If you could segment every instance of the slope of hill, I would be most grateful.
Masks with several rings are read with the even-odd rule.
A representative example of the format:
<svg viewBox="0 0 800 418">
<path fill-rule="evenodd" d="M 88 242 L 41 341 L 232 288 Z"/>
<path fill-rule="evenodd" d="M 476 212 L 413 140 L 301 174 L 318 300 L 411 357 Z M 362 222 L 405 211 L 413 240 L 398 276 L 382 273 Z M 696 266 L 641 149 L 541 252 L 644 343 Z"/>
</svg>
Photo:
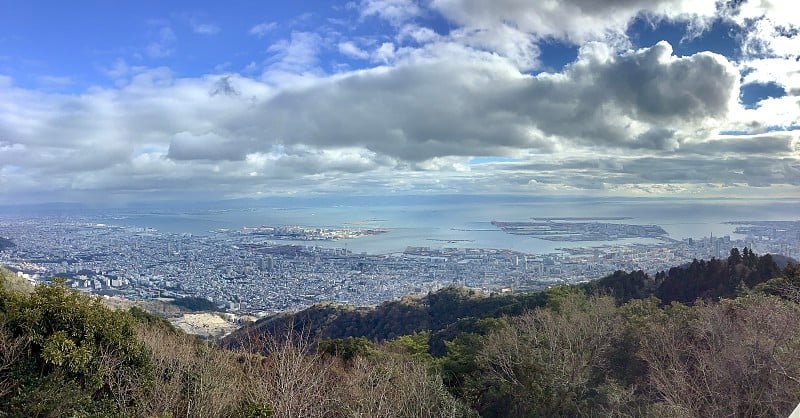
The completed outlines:
<svg viewBox="0 0 800 418">
<path fill-rule="evenodd" d="M 421 297 L 388 302 L 369 309 L 326 304 L 295 313 L 267 318 L 233 335 L 227 343 L 235 346 L 237 339 L 251 340 L 261 335 L 279 335 L 289 329 L 303 330 L 316 338 L 336 338 L 320 341 L 320 350 L 349 357 L 369 354 L 371 341 L 387 341 L 379 346 L 394 347 L 400 344 L 425 360 L 441 378 L 450 392 L 485 417 L 538 416 L 786 416 L 800 400 L 795 396 L 800 387 L 800 361 L 788 354 L 800 348 L 800 267 L 789 262 L 781 270 L 769 254 L 759 257 L 749 251 L 732 251 L 728 259 L 697 260 L 650 277 L 642 271 L 619 272 L 583 285 L 558 287 L 537 294 L 484 296 L 452 287 Z"/>
<path fill-rule="evenodd" d="M 432 354 L 442 354 L 445 340 L 451 339 L 460 332 L 474 332 L 475 320 L 519 315 L 529 310 L 546 305 L 553 291 L 512 295 L 486 295 L 461 288 L 449 287 L 421 297 L 406 297 L 399 300 L 385 302 L 375 307 L 358 307 L 329 303 L 319 304 L 295 313 L 279 314 L 262 319 L 233 333 L 225 339 L 225 345 L 236 346 L 238 340 L 260 334 L 281 335 L 289 328 L 296 332 L 306 333 L 313 338 L 333 338 L 364 337 L 373 341 L 383 341 L 422 331 L 429 331 Z M 778 276 L 781 271 L 770 254 L 759 257 L 746 248 L 741 255 L 737 248 L 728 259 L 696 260 L 684 266 L 676 267 L 652 277 L 641 271 L 628 272 L 618 271 L 604 278 L 577 286 L 586 292 L 613 295 L 620 304 L 633 299 L 645 299 L 651 296 L 658 297 L 665 305 L 672 302 L 691 303 L 697 299 L 716 300 L 722 297 L 735 297 L 740 285 L 752 287 Z"/>
<path fill-rule="evenodd" d="M 315 353 L 303 341 L 263 339 L 246 351 L 221 350 L 171 327 L 167 322 L 136 307 L 126 310 L 112 310 L 100 300 L 57 285 L 38 285 L 28 293 L 13 289 L 6 275 L 0 276 L 0 417 L 37 416 L 60 417 L 74 416 L 123 417 L 159 416 L 222 417 L 333 417 L 374 416 L 421 417 L 468 417 L 476 415 L 446 391 L 438 375 L 428 373 L 424 362 L 402 353 L 379 350 L 346 362 L 336 357 Z M 263 351 L 269 355 L 250 354 Z"/>
<path fill-rule="evenodd" d="M 33 289 L 33 285 L 25 279 L 18 276 L 12 272 L 4 268 L 0 267 L 0 282 L 4 288 L 25 293 L 30 293 Z"/>
<path fill-rule="evenodd" d="M 329 303 L 319 304 L 296 313 L 276 315 L 262 319 L 233 333 L 224 340 L 226 345 L 235 346 L 239 340 L 250 338 L 255 334 L 283 335 L 290 327 L 293 332 L 308 334 L 312 339 L 329 338 L 365 337 L 373 341 L 384 341 L 422 331 L 431 331 L 431 344 L 436 353 L 443 353 L 445 340 L 460 332 L 473 331 L 475 319 L 496 318 L 507 315 L 519 315 L 528 310 L 544 306 L 547 300 L 547 293 L 536 293 L 516 295 L 486 295 L 470 290 L 454 287 L 448 287 L 421 297 L 406 297 L 399 300 L 385 302 L 375 307 L 358 307 Z"/>
</svg>

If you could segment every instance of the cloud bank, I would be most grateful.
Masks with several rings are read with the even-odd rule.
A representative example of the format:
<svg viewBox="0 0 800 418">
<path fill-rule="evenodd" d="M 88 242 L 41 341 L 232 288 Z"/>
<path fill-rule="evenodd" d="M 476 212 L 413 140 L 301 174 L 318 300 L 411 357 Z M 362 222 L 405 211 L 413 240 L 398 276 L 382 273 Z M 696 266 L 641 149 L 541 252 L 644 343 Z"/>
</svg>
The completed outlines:
<svg viewBox="0 0 800 418">
<path fill-rule="evenodd" d="M 798 196 L 800 181 L 800 94 L 799 39 L 795 23 L 786 19 L 788 3 L 748 1 L 722 7 L 715 2 L 687 0 L 625 0 L 544 2 L 445 0 L 419 3 L 408 0 L 366 0 L 350 4 L 355 25 L 375 20 L 388 24 L 392 35 L 377 38 L 351 37 L 328 30 L 310 31 L 292 30 L 288 36 L 265 45 L 266 58 L 247 71 L 221 71 L 197 77 L 180 77 L 167 67 L 129 66 L 119 59 L 112 67 L 116 84 L 69 94 L 19 87 L 12 78 L 0 75 L 0 190 L 5 199 L 42 200 L 155 198 L 207 193 L 209 198 L 318 193 L 594 193 L 643 195 L 732 193 L 771 196 Z M 681 56 L 668 41 L 633 49 L 626 33 L 635 18 L 686 23 L 688 37 L 697 36 L 721 19 L 742 29 L 740 58 L 703 51 Z M 578 47 L 577 57 L 558 71 L 541 71 L 541 43 L 555 39 Z M 170 26 L 161 22 L 152 27 L 146 54 L 160 58 L 174 53 L 178 38 Z M 744 107 L 740 95 L 743 84 L 776 82 L 787 94 Z M 262 22 L 241 30 L 260 41 L 279 27 L 277 22 Z M 424 26 L 424 18 L 437 15 L 452 26 L 446 33 Z M 330 53 L 364 65 L 324 68 Z M 222 33 L 218 25 L 204 24 L 193 29 L 203 35 Z"/>
</svg>

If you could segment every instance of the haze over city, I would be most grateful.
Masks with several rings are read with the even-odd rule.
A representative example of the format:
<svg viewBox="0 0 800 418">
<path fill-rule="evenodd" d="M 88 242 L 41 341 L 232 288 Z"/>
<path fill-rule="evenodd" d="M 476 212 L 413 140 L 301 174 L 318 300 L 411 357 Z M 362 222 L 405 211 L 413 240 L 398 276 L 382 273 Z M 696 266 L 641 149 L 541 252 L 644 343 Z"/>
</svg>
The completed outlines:
<svg viewBox="0 0 800 418">
<path fill-rule="evenodd" d="M 327 2 L 166 3 L 155 1 L 120 3 L 13 1 L 0 1 L 0 197 L 5 203 L 182 201 L 279 196 L 486 194 L 597 196 L 797 198 L 800 194 L 800 106 L 800 11 L 793 0 L 719 2 L 708 0 L 523 2 L 455 0 L 374 0 Z"/>
</svg>

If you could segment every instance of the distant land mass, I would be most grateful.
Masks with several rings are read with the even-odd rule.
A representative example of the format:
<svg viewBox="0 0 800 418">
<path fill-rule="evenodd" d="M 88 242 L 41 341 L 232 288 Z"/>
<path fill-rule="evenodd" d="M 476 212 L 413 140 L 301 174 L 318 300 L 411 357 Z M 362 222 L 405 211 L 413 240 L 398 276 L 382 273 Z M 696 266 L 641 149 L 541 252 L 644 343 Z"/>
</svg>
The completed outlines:
<svg viewBox="0 0 800 418">
<path fill-rule="evenodd" d="M 540 220 L 525 222 L 512 222 L 494 221 L 490 223 L 508 234 L 519 235 L 525 235 L 544 240 L 562 242 L 587 241 L 613 241 L 628 238 L 661 238 L 669 235 L 663 228 L 657 225 L 637 225 L 620 223 L 590 222 L 573 222 L 568 220 L 590 220 L 594 218 L 531 218 Z M 627 218 L 620 217 L 618 218 L 602 218 L 602 220 L 619 220 Z"/>
<path fill-rule="evenodd" d="M 736 225 L 734 233 L 743 235 L 758 236 L 773 236 L 777 231 L 784 235 L 793 237 L 800 241 L 800 221 L 730 221 L 725 224 Z"/>
<path fill-rule="evenodd" d="M 534 221 L 565 221 L 569 222 L 580 221 L 612 221 L 627 220 L 634 219 L 633 217 L 625 216 L 610 216 L 606 217 L 531 217 L 530 219 Z"/>
</svg>

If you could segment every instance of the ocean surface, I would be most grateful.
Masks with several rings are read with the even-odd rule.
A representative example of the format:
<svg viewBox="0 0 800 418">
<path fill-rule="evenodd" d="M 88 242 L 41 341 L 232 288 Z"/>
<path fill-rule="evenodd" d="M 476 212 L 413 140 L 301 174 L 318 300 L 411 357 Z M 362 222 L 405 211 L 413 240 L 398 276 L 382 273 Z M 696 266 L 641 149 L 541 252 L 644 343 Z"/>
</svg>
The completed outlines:
<svg viewBox="0 0 800 418">
<path fill-rule="evenodd" d="M 724 223 L 730 221 L 775 220 L 800 220 L 800 200 L 622 199 L 589 199 L 447 196 L 406 199 L 397 198 L 311 199 L 286 199 L 255 201 L 238 201 L 206 207 L 195 205 L 189 207 L 109 209 L 95 212 L 95 219 L 106 224 L 153 228 L 162 232 L 204 235 L 219 229 L 239 229 L 246 226 L 275 225 L 290 225 L 331 228 L 379 228 L 389 230 L 385 234 L 338 241 L 278 241 L 274 242 L 346 248 L 356 253 L 383 254 L 401 252 L 408 246 L 426 247 L 497 248 L 539 254 L 555 252 L 559 248 L 586 247 L 625 243 L 655 243 L 660 241 L 646 238 L 608 241 L 555 242 L 504 233 L 491 225 L 491 221 L 526 221 L 533 217 L 558 218 L 574 217 L 589 218 L 623 217 L 627 219 L 600 221 L 633 224 L 658 224 L 674 239 L 729 235 L 733 238 L 742 238 L 733 233 L 735 226 Z"/>
</svg>

